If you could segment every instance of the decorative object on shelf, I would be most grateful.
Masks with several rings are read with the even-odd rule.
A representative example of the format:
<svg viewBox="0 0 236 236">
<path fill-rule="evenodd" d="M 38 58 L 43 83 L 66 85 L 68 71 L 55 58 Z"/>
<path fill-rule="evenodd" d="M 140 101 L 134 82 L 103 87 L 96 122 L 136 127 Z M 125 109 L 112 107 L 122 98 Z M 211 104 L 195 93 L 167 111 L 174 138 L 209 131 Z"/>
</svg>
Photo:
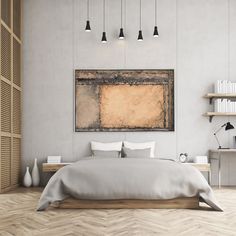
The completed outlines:
<svg viewBox="0 0 236 236">
<path fill-rule="evenodd" d="M 39 186 L 40 180 L 39 170 L 38 169 L 37 158 L 35 158 L 34 164 L 32 172 L 32 182 L 34 187 L 35 187 Z"/>
<path fill-rule="evenodd" d="M 102 39 L 102 43 L 107 43 L 106 33 L 105 30 L 105 0 L 103 0 L 103 28 Z"/>
<path fill-rule="evenodd" d="M 179 161 L 183 163 L 187 162 L 188 160 L 188 154 L 186 153 L 181 153 L 179 156 Z"/>
<path fill-rule="evenodd" d="M 157 24 L 157 0 L 155 0 L 155 23 L 153 37 L 155 37 L 155 38 L 159 37 L 158 29 Z"/>
<path fill-rule="evenodd" d="M 211 122 L 214 116 L 236 116 L 236 102 L 234 101 L 232 101 L 232 99 L 235 100 L 236 98 L 236 93 L 208 93 L 203 97 L 209 99 L 210 104 L 212 104 L 212 101 L 215 100 L 214 103 L 214 110 L 216 110 L 212 112 L 208 112 L 202 115 L 209 117 L 209 121 Z"/>
<path fill-rule="evenodd" d="M 123 23 L 123 0 L 121 0 L 121 26 L 119 35 L 119 39 L 124 39 Z"/>
<path fill-rule="evenodd" d="M 142 4 L 142 0 L 140 0 L 140 22 L 139 20 L 140 25 L 139 26 L 138 41 L 143 41 L 142 28 L 142 8 L 141 10 L 142 5 L 141 4 Z"/>
<path fill-rule="evenodd" d="M 222 148 L 222 146 L 220 144 L 219 140 L 217 136 L 217 132 L 218 134 L 220 130 L 221 131 L 225 126 L 225 131 L 227 131 L 235 128 L 234 127 L 230 122 L 228 122 L 224 124 L 214 133 L 214 136 L 219 146 L 218 145 L 218 149 L 230 149 L 228 148 Z"/>
<path fill-rule="evenodd" d="M 195 163 L 199 163 L 204 164 L 208 163 L 208 157 L 206 156 L 196 156 L 193 158 L 193 162 Z"/>
<path fill-rule="evenodd" d="M 236 93 L 236 83 L 228 80 L 217 80 L 214 85 L 214 92 L 217 93 L 225 94 L 230 93 Z"/>
<path fill-rule="evenodd" d="M 86 32 L 90 32 L 91 30 L 90 24 L 89 11 L 89 0 L 87 0 L 87 18 L 85 30 Z"/>
<path fill-rule="evenodd" d="M 61 156 L 48 156 L 47 159 L 47 163 L 61 163 Z"/>
<path fill-rule="evenodd" d="M 236 112 L 236 101 L 232 101 L 229 99 L 225 99 L 226 98 L 222 99 L 216 99 L 214 102 L 214 111 L 217 112 L 234 112 L 232 113 Z"/>
<path fill-rule="evenodd" d="M 26 170 L 26 172 L 24 176 L 23 183 L 25 187 L 30 187 L 32 184 L 32 179 L 29 171 L 29 167 L 27 165 Z"/>
</svg>

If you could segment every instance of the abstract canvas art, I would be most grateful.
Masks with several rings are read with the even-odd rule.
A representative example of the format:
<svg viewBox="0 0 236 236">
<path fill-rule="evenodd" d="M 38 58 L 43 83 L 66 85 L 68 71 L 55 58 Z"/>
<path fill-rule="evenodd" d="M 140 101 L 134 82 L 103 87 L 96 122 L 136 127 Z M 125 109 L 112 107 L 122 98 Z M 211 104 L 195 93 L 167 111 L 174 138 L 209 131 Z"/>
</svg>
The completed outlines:
<svg viewBox="0 0 236 236">
<path fill-rule="evenodd" d="M 75 131 L 174 131 L 174 70 L 75 70 Z"/>
</svg>

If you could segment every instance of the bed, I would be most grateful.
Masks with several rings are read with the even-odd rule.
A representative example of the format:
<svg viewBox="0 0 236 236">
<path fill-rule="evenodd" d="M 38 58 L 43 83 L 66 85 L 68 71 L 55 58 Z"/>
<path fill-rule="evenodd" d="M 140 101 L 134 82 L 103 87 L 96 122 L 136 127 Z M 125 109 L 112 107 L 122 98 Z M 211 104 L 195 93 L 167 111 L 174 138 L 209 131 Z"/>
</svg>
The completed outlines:
<svg viewBox="0 0 236 236">
<path fill-rule="evenodd" d="M 166 160 L 155 158 L 115 158 L 101 157 L 97 158 L 91 157 L 86 157 L 73 164 L 63 167 L 50 179 L 41 196 L 37 208 L 40 211 L 47 209 L 50 205 L 62 208 L 199 208 L 199 201 L 203 201 L 213 209 L 219 211 L 223 211 L 215 198 L 212 190 L 202 174 L 196 168 L 170 160 Z"/>
</svg>

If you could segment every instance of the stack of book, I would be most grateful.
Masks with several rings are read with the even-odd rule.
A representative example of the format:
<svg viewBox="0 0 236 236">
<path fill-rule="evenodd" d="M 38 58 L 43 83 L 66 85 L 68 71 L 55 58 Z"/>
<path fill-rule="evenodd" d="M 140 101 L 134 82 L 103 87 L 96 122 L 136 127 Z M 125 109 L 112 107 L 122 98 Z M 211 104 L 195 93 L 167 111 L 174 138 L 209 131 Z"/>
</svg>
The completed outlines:
<svg viewBox="0 0 236 236">
<path fill-rule="evenodd" d="M 54 164 L 61 163 L 61 156 L 48 156 L 47 159 L 47 163 Z"/>
<path fill-rule="evenodd" d="M 232 101 L 228 99 L 216 99 L 214 102 L 214 111 L 217 112 L 236 112 L 236 101 Z"/>
<path fill-rule="evenodd" d="M 236 93 L 236 83 L 228 80 L 217 80 L 214 86 L 214 89 L 215 93 Z"/>
</svg>

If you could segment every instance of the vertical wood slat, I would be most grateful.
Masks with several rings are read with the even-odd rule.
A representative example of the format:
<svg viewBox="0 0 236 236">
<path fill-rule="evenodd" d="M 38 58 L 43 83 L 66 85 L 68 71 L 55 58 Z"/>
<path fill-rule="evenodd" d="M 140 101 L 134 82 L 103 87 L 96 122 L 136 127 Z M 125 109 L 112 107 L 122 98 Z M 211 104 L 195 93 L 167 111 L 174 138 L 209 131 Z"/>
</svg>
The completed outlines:
<svg viewBox="0 0 236 236">
<path fill-rule="evenodd" d="M 0 66 L 0 145 L 1 149 L 0 154 L 0 193 L 7 191 L 17 186 L 20 181 L 20 171 L 21 149 L 21 71 L 21 4 L 21 0 L 0 0 L 0 17 L 2 20 L 0 24 L 0 36 L 1 40 L 0 53 L 0 57 L 1 61 Z M 5 6 L 9 3 L 10 9 Z"/>
</svg>

